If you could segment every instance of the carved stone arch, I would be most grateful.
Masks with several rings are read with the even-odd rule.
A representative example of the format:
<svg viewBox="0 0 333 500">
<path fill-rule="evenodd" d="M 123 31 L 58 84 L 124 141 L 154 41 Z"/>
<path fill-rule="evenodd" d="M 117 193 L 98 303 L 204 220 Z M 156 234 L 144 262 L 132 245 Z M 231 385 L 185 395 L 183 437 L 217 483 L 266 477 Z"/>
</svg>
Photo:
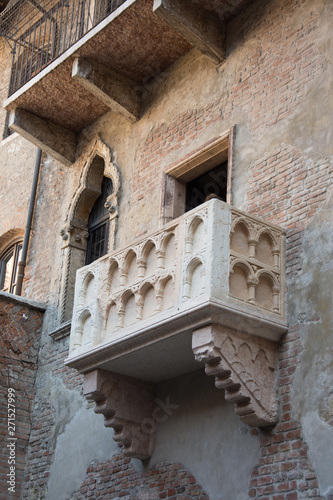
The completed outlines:
<svg viewBox="0 0 333 500">
<path fill-rule="evenodd" d="M 141 283 L 138 289 L 139 294 L 140 294 L 144 296 L 147 290 L 151 287 L 152 287 L 155 289 L 156 284 L 152 279 L 148 279 Z"/>
<path fill-rule="evenodd" d="M 163 234 L 161 238 L 157 241 L 157 245 L 156 247 L 157 251 L 158 267 L 159 269 L 163 269 L 167 266 L 168 267 L 174 260 L 176 252 L 177 246 L 176 231 L 173 229 Z"/>
<path fill-rule="evenodd" d="M 193 275 L 196 269 L 200 266 L 204 269 L 204 264 L 202 258 L 198 256 L 194 256 L 196 257 L 191 258 L 186 267 L 183 286 L 184 286 L 183 293 L 183 299 L 188 299 L 192 297 L 193 280 Z M 204 288 L 203 286 L 202 289 Z"/>
<path fill-rule="evenodd" d="M 230 267 L 229 288 L 229 292 L 232 296 L 237 298 L 241 300 L 247 301 L 254 302 L 255 294 L 255 290 L 251 288 L 255 286 L 256 278 L 251 267 L 247 262 L 237 258 L 231 260 Z"/>
<path fill-rule="evenodd" d="M 194 269 L 199 265 L 202 265 L 203 263 L 202 259 L 198 256 L 196 256 L 192 258 L 187 265 L 185 273 L 185 280 L 186 280 L 190 279 L 192 274 L 193 274 Z"/>
<path fill-rule="evenodd" d="M 254 249 L 252 250 L 251 246 L 256 244 L 256 237 L 255 235 L 249 226 L 245 218 L 239 217 L 232 222 L 230 237 L 230 246 L 231 250 L 248 257 L 254 256 Z"/>
<path fill-rule="evenodd" d="M 120 278 L 121 266 L 119 260 L 114 257 L 112 257 L 109 262 L 107 275 L 105 279 L 104 279 L 106 287 L 107 287 L 107 291 L 106 295 L 108 296 L 112 293 L 116 291 L 121 285 Z M 118 270 L 118 275 L 116 278 L 116 274 Z"/>
<path fill-rule="evenodd" d="M 87 219 L 94 203 L 100 194 L 101 190 L 101 184 L 103 176 L 110 178 L 113 184 L 113 191 L 107 200 L 110 213 L 113 219 L 117 215 L 118 209 L 118 199 L 120 187 L 120 178 L 119 171 L 112 158 L 112 152 L 109 146 L 107 145 L 98 137 L 86 156 L 82 158 L 81 162 L 83 165 L 78 187 L 70 204 L 66 224 L 75 224 L 87 226 Z"/>
<path fill-rule="evenodd" d="M 84 303 L 88 303 L 88 298 L 90 297 L 87 297 L 88 289 L 89 285 L 91 284 L 92 280 L 96 280 L 96 278 L 95 273 L 91 270 L 89 270 L 85 275 L 82 280 L 82 283 L 80 289 L 80 294 L 79 298 L 80 300 L 80 304 L 83 305 Z M 96 284 L 94 287 L 95 288 Z"/>
<path fill-rule="evenodd" d="M 234 268 L 237 267 L 241 268 L 246 274 L 248 280 L 249 279 L 254 278 L 255 275 L 254 275 L 252 267 L 246 261 L 241 259 L 235 258 L 230 263 L 230 273 L 232 273 L 234 272 Z"/>
<path fill-rule="evenodd" d="M 75 331 L 74 340 L 74 347 L 81 347 L 83 342 L 84 328 L 86 322 L 90 319 L 93 324 L 94 320 L 92 312 L 89 308 L 84 308 L 80 313 L 77 320 L 77 323 Z M 91 335 L 91 341 L 93 336 L 94 335 Z"/>
<path fill-rule="evenodd" d="M 273 272 L 265 269 L 261 269 L 256 272 L 257 281 L 255 293 L 256 304 L 261 307 L 272 311 L 278 313 L 280 312 L 280 285 L 279 281 Z"/>
<path fill-rule="evenodd" d="M 134 255 L 135 255 L 135 258 L 138 258 L 137 253 L 134 248 L 129 248 L 126 252 L 123 259 L 123 269 L 128 272 L 128 269 L 131 261 Z"/>
<path fill-rule="evenodd" d="M 158 284 L 160 290 L 163 292 L 166 285 L 169 280 L 171 280 L 174 284 L 175 280 L 175 276 L 173 272 L 171 272 L 163 276 L 160 280 Z"/>
<path fill-rule="evenodd" d="M 249 227 L 248 220 L 245 218 L 247 217 L 240 216 L 236 217 L 232 220 L 230 232 L 235 232 L 235 230 L 238 224 L 242 224 L 246 227 L 249 237 L 254 235 L 251 235 L 251 228 Z"/>
<path fill-rule="evenodd" d="M 190 222 L 188 228 L 188 234 L 193 236 L 197 228 L 200 223 L 204 223 L 205 225 L 205 220 L 204 216 L 199 213 L 194 216 Z"/>
<path fill-rule="evenodd" d="M 276 238 L 269 229 L 263 227 L 258 230 L 258 242 L 256 248 L 256 258 L 260 261 L 272 266 L 278 267 L 280 251 L 279 250 L 279 246 Z"/>
<path fill-rule="evenodd" d="M 133 248 L 129 248 L 123 258 L 123 260 L 121 270 L 121 285 L 126 285 L 128 282 L 129 276 L 129 272 L 134 258 L 137 271 L 137 275 L 138 273 L 138 255 L 137 251 Z"/>
<path fill-rule="evenodd" d="M 156 284 L 151 280 L 147 280 L 141 284 L 138 290 L 137 297 L 137 305 L 138 309 L 137 314 L 137 319 L 145 319 L 149 317 L 158 312 L 158 306 L 156 294 Z M 152 290 L 152 293 L 148 293 Z"/>
<path fill-rule="evenodd" d="M 205 220 L 205 219 L 204 215 L 199 213 L 194 216 L 189 222 L 187 228 L 187 233 L 185 239 L 185 252 L 188 253 L 192 253 L 194 249 L 195 243 L 195 237 L 197 232 L 197 228 L 198 228 L 200 224 L 203 224 L 204 231 L 206 229 Z"/>
<path fill-rule="evenodd" d="M 155 241 L 151 238 L 148 238 L 147 242 L 146 240 L 145 242 L 141 252 L 141 258 L 146 259 L 147 259 L 148 255 L 151 250 L 151 249 L 154 245 L 156 251 L 156 245 Z"/>
<path fill-rule="evenodd" d="M 174 306 L 175 300 L 174 292 L 175 282 L 175 276 L 173 272 L 164 275 L 158 280 L 155 286 L 156 299 L 157 303 L 157 310 L 158 312 L 169 309 Z"/>
<path fill-rule="evenodd" d="M 80 329 L 82 328 L 84 322 L 90 317 L 92 317 L 92 313 L 90 309 L 91 308 L 84 308 L 80 313 L 78 316 L 77 321 L 77 328 Z"/>
<path fill-rule="evenodd" d="M 141 253 L 140 258 L 138 256 L 139 277 L 147 276 L 153 274 L 158 266 L 158 262 L 157 247 L 156 243 L 153 238 L 149 238 L 145 243 L 142 249 Z M 152 259 L 151 256 L 151 251 L 152 252 Z"/>
<path fill-rule="evenodd" d="M 257 233 L 258 237 L 258 240 L 262 235 L 266 234 L 270 239 L 272 243 L 272 246 L 276 247 L 278 243 L 276 237 L 270 229 L 264 226 L 260 228 L 259 228 Z"/>
<path fill-rule="evenodd" d="M 175 233 L 176 234 L 175 230 L 171 230 L 162 234 L 162 237 L 159 242 L 159 246 L 157 246 L 157 249 L 165 252 L 167 248 L 169 242 L 172 237 L 175 237 Z"/>
<path fill-rule="evenodd" d="M 120 305 L 118 300 L 114 298 L 111 298 L 108 303 L 105 304 L 105 309 L 103 310 L 101 315 L 104 328 L 106 331 L 108 336 L 113 334 L 119 327 L 119 311 Z"/>
<path fill-rule="evenodd" d="M 117 228 L 118 208 L 118 200 L 120 188 L 120 177 L 118 169 L 112 159 L 112 150 L 98 136 L 77 163 L 82 166 L 80 180 L 69 207 L 68 213 L 65 224 L 60 232 L 63 239 L 62 274 L 59 297 L 60 297 L 58 322 L 60 325 L 71 319 L 73 304 L 75 279 L 76 271 L 85 264 L 85 258 L 88 234 L 88 217 L 93 206 L 101 192 L 101 187 L 103 176 L 111 178 L 113 186 L 113 192 L 107 199 L 107 206 L 110 216 L 108 252 L 114 249 L 115 236 Z"/>
<path fill-rule="evenodd" d="M 120 298 L 118 314 L 119 316 L 119 327 L 125 327 L 129 326 L 134 323 L 137 318 L 138 305 L 137 300 L 138 302 L 138 297 L 134 290 L 130 288 L 128 288 L 121 294 Z M 130 305 L 128 304 L 132 301 Z"/>
<path fill-rule="evenodd" d="M 272 284 L 273 287 L 278 288 L 280 287 L 280 284 L 277 277 L 274 273 L 267 269 L 259 269 L 255 274 L 255 275 L 259 280 L 260 278 L 260 277 L 264 275 L 268 277 L 271 280 Z"/>
</svg>

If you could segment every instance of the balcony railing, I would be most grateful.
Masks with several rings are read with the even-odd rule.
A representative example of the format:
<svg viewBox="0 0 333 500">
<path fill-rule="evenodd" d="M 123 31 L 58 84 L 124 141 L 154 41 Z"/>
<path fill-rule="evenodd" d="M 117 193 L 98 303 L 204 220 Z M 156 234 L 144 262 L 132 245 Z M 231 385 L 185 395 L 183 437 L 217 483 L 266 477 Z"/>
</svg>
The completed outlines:
<svg viewBox="0 0 333 500">
<path fill-rule="evenodd" d="M 18 89 L 69 48 L 102 20 L 117 9 L 126 0 L 62 0 L 58 2 L 51 0 L 43 0 L 39 2 L 31 2 L 29 11 L 24 11 L 19 1 L 16 15 L 22 16 L 23 11 L 26 15 L 16 20 L 14 13 L 9 13 L 10 23 L 15 23 L 15 29 L 6 28 L 5 33 L 13 45 L 13 60 L 9 94 L 10 96 Z M 2 27 L 7 20 L 0 20 Z"/>
<path fill-rule="evenodd" d="M 239 211 L 216 199 L 208 202 L 176 219 L 159 231 L 128 247 L 108 255 L 77 272 L 69 358 L 66 363 L 82 371 L 102 367 L 130 375 L 153 380 L 196 368 L 188 356 L 191 345 L 191 331 L 209 323 L 213 323 L 271 341 L 278 341 L 285 329 L 284 306 L 284 230 Z M 138 353 L 150 346 L 152 356 L 159 362 L 150 366 L 143 362 L 138 369 Z M 172 362 L 163 359 L 163 349 L 174 351 Z M 127 354 L 136 352 L 134 365 Z M 183 358 L 181 352 L 182 337 L 186 345 Z M 161 340 L 164 349 L 156 347 Z M 163 368 L 164 361 L 171 366 Z"/>
</svg>

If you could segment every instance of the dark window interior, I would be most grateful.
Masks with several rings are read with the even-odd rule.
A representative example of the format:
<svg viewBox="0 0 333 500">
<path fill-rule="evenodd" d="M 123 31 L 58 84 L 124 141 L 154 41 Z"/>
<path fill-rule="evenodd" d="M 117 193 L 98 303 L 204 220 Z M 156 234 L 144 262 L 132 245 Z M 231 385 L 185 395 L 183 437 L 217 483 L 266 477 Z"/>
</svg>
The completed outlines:
<svg viewBox="0 0 333 500">
<path fill-rule="evenodd" d="M 228 163 L 227 161 L 218 165 L 209 171 L 190 181 L 186 185 L 186 202 L 185 211 L 188 211 L 198 206 L 206 201 L 207 197 L 214 195 L 226 202 L 227 186 L 227 171 Z"/>
<path fill-rule="evenodd" d="M 107 253 L 108 249 L 109 223 L 109 212 L 105 204 L 107 197 L 111 195 L 113 190 L 112 180 L 103 176 L 103 178 L 101 189 L 101 194 L 96 201 L 90 213 L 88 221 L 88 230 L 89 234 L 87 246 L 86 259 L 86 265 L 96 260 Z"/>
</svg>

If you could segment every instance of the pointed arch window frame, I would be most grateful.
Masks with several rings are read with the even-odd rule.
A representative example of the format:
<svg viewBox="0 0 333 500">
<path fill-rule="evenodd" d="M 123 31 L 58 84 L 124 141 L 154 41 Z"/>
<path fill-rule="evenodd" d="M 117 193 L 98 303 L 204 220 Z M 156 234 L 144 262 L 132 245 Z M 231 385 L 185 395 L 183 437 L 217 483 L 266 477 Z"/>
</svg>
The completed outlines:
<svg viewBox="0 0 333 500">
<path fill-rule="evenodd" d="M 69 334 L 74 297 L 75 276 L 77 269 L 85 265 L 85 258 L 87 246 L 88 230 L 88 218 L 93 205 L 101 193 L 100 189 L 103 176 L 111 179 L 113 184 L 113 190 L 111 195 L 107 197 L 105 204 L 108 211 L 109 224 L 108 239 L 108 252 L 114 249 L 117 228 L 120 187 L 120 175 L 119 170 L 113 159 L 112 149 L 98 136 L 88 145 L 86 150 L 76 162 L 81 171 L 80 178 L 70 204 L 66 221 L 60 232 L 63 241 L 62 248 L 62 273 L 59 280 L 59 294 L 58 313 L 54 329 L 49 335 L 57 341 Z M 58 336 L 58 331 L 62 332 Z"/>
</svg>

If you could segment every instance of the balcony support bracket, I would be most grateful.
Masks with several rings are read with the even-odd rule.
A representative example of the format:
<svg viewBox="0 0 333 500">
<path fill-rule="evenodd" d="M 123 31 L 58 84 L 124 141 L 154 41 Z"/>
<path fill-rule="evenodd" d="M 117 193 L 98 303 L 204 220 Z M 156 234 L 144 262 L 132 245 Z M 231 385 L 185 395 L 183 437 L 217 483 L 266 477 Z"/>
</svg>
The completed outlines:
<svg viewBox="0 0 333 500">
<path fill-rule="evenodd" d="M 111 427 L 115 430 L 114 440 L 123 445 L 123 451 L 126 456 L 142 459 L 143 460 L 149 458 L 152 454 L 155 442 L 155 424 L 152 416 L 154 413 L 154 401 L 153 384 L 134 378 L 99 369 L 84 374 L 84 394 L 87 399 L 96 401 L 95 412 L 104 415 L 104 426 Z"/>
<path fill-rule="evenodd" d="M 275 343 L 215 324 L 211 324 L 194 331 L 192 339 L 192 347 L 196 360 L 205 363 L 205 371 L 207 375 L 213 375 L 215 379 L 215 384 L 218 389 L 224 389 L 226 400 L 234 403 L 236 413 L 244 423 L 252 427 L 265 427 L 275 425 L 277 421 L 276 373 L 277 357 L 277 347 Z"/>
<path fill-rule="evenodd" d="M 75 161 L 76 143 L 76 135 L 71 131 L 65 129 L 55 124 L 37 116 L 21 108 L 17 108 L 10 113 L 9 122 L 9 127 L 29 141 L 65 165 L 69 166 Z"/>
<path fill-rule="evenodd" d="M 224 26 L 217 15 L 196 7 L 188 0 L 154 0 L 153 10 L 159 17 L 176 31 L 192 45 L 204 54 L 209 57 L 218 65 L 225 60 L 224 33 Z"/>
<path fill-rule="evenodd" d="M 72 78 L 112 110 L 124 116 L 132 122 L 138 121 L 140 114 L 140 103 L 135 91 L 136 82 L 114 71 L 109 70 L 99 65 L 94 64 L 81 58 L 75 58 L 72 69 Z"/>
</svg>

